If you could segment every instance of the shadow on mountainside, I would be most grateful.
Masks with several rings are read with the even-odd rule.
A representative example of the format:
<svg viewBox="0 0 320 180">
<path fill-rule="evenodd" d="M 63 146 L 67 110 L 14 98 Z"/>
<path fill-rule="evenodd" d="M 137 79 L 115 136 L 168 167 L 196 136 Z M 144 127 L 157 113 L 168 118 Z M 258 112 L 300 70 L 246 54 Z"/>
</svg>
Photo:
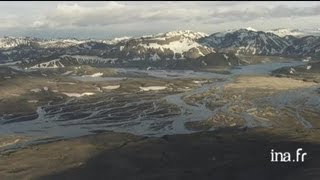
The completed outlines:
<svg viewBox="0 0 320 180">
<path fill-rule="evenodd" d="M 320 155 L 319 130 L 315 129 L 302 131 L 294 130 L 258 129 L 239 130 L 233 129 L 225 129 L 213 132 L 207 132 L 185 135 L 179 135 L 165 136 L 161 138 L 143 138 L 137 141 L 127 143 L 119 147 L 104 151 L 93 157 L 81 166 L 58 173 L 38 178 L 41 179 L 107 179 L 160 179 L 179 179 L 183 180 L 194 179 L 230 179 L 277 180 L 320 179 Z M 290 151 L 292 158 L 296 157 L 296 149 L 303 148 L 302 152 L 308 152 L 304 163 L 271 163 L 271 149 L 282 152 Z"/>
</svg>

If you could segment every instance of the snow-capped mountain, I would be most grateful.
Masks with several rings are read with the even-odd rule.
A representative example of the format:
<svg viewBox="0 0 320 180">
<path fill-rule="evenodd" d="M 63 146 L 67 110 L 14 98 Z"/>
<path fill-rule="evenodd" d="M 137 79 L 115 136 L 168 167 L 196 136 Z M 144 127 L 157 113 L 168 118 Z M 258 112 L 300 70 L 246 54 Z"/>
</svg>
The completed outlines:
<svg viewBox="0 0 320 180">
<path fill-rule="evenodd" d="M 122 41 L 125 41 L 131 39 L 132 37 L 125 36 L 123 37 L 116 38 L 109 40 L 105 40 L 101 42 L 111 45 L 112 44 L 116 44 Z"/>
<path fill-rule="evenodd" d="M 74 55 L 64 55 L 49 61 L 37 63 L 35 61 L 33 66 L 28 66 L 31 68 L 29 69 L 48 68 L 61 68 L 72 65 L 97 65 L 115 64 L 115 62 L 119 59 L 115 58 L 114 59 L 110 58 L 103 58 L 96 56 L 75 55 Z"/>
<path fill-rule="evenodd" d="M 159 37 L 157 38 L 167 38 L 179 36 L 193 40 L 195 40 L 208 36 L 208 34 L 201 32 L 196 32 L 189 30 L 183 30 L 185 31 L 179 30 L 181 31 L 172 31 L 164 33 L 161 33 L 154 36 L 155 38 Z"/>
<path fill-rule="evenodd" d="M 297 29 L 293 29 L 281 28 L 277 28 L 279 29 L 275 29 L 267 31 L 265 32 L 269 32 L 277 35 L 281 37 L 284 37 L 289 35 L 291 36 L 300 37 L 305 35 L 305 33 Z"/>
<path fill-rule="evenodd" d="M 130 37 L 126 37 L 116 38 L 108 40 L 79 40 L 74 38 L 70 39 L 41 39 L 37 38 L 21 37 L 2 37 L 4 38 L 0 38 L 0 49 L 7 49 L 14 48 L 21 45 L 32 46 L 30 45 L 36 46 L 40 48 L 66 48 L 83 44 L 90 42 L 102 43 L 110 45 L 112 44 L 116 44 L 122 41 L 130 39 Z"/>
<path fill-rule="evenodd" d="M 34 38 L 24 37 L 3 37 L 5 38 L 0 38 L 0 49 L 8 49 L 17 47 L 22 45 L 27 46 L 31 46 L 43 48 L 66 48 L 71 46 L 75 46 L 86 42 L 88 42 L 84 40 L 70 39 L 54 39 L 50 40 Z"/>
<path fill-rule="evenodd" d="M 277 29 L 270 30 L 265 32 L 268 32 L 273 33 L 281 37 L 290 36 L 298 37 L 300 38 L 306 36 L 311 36 L 309 35 L 316 36 L 320 36 L 320 32 L 319 28 L 311 29 L 295 29 L 281 28 L 279 28 Z"/>
<path fill-rule="evenodd" d="M 127 37 L 114 39 L 107 41 L 82 41 L 74 39 L 58 40 L 40 40 L 33 42 L 37 44 L 36 48 L 27 46 L 16 50 L 15 48 L 7 49 L 0 51 L 4 57 L 8 55 L 8 59 L 18 59 L 22 60 L 22 65 L 34 68 L 54 68 L 80 64 L 94 64 L 98 65 L 105 64 L 114 64 L 133 61 L 149 61 L 172 60 L 195 59 L 206 55 L 210 53 L 215 53 L 214 49 L 201 44 L 197 42 L 199 38 L 207 37 L 208 34 L 187 30 L 185 31 L 173 31 L 154 35 L 135 38 Z"/>
<path fill-rule="evenodd" d="M 5 36 L 7 37 L 0 38 L 0 49 L 7 49 L 15 47 L 21 45 L 30 45 L 34 40 L 30 38 L 26 37 L 9 37 Z"/>
<path fill-rule="evenodd" d="M 246 30 L 251 31 L 257 32 L 257 30 L 251 27 L 247 27 Z"/>
<path fill-rule="evenodd" d="M 260 31 L 250 28 L 220 32 L 209 35 L 204 33 L 187 30 L 183 31 L 174 31 L 139 37 L 124 37 L 107 40 L 93 40 L 63 39 L 41 39 L 25 37 L 25 38 L 6 37 L 0 38 L 0 63 L 5 63 L 17 61 L 21 61 L 21 65 L 28 67 L 39 68 L 54 68 L 80 64 L 107 65 L 129 63 L 137 63 L 141 61 L 144 63 L 156 62 L 161 61 L 165 64 L 170 61 L 189 60 L 198 60 L 204 64 L 215 64 L 214 62 L 210 62 L 210 58 L 222 62 L 217 64 L 236 64 L 237 59 L 231 55 L 268 55 L 320 57 L 319 50 L 320 36 L 308 36 L 300 37 L 297 30 L 279 29 L 273 33 Z M 226 55 L 233 58 L 233 60 L 226 58 Z M 273 34 L 278 33 L 279 35 Z"/>
<path fill-rule="evenodd" d="M 152 60 L 154 61 L 162 59 L 163 60 L 167 60 L 174 59 L 172 60 L 181 59 L 194 59 L 205 55 L 210 53 L 215 52 L 212 48 L 208 47 L 197 42 L 198 38 L 206 37 L 207 35 L 203 33 L 188 31 L 176 31 L 159 34 L 151 36 L 146 36 L 138 38 L 134 38 L 124 41 L 119 42 L 113 52 L 108 52 L 110 57 L 119 57 L 130 60 Z M 103 55 L 108 56 L 108 53 Z"/>
<path fill-rule="evenodd" d="M 56 40 L 45 40 L 37 41 L 38 45 L 43 48 L 65 48 L 78 45 L 81 44 L 88 42 L 84 40 L 72 39 L 58 39 Z"/>
<path fill-rule="evenodd" d="M 283 51 L 289 44 L 286 40 L 272 33 L 265 33 L 267 32 L 253 30 L 252 28 L 246 28 L 248 29 L 233 30 L 225 32 L 217 33 L 211 35 L 200 39 L 200 42 L 205 45 L 212 47 L 221 51 L 233 52 L 237 54 L 256 55 L 280 55 Z"/>
</svg>

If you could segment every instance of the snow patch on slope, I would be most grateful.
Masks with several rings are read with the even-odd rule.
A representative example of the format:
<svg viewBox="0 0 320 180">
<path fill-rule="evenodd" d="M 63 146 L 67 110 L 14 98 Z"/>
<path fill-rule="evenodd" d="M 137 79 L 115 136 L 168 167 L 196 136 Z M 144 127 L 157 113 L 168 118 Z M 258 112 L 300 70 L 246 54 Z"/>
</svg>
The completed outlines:
<svg viewBox="0 0 320 180">
<path fill-rule="evenodd" d="M 102 87 L 103 89 L 112 90 L 120 88 L 120 85 L 110 85 L 108 86 L 104 86 Z"/>
<path fill-rule="evenodd" d="M 208 36 L 208 34 L 201 32 L 196 32 L 189 30 L 183 30 L 185 31 L 179 30 L 181 31 L 173 31 L 159 34 L 154 37 L 171 37 L 182 36 L 182 37 L 194 40 L 202 38 Z"/>
<path fill-rule="evenodd" d="M 84 75 L 81 77 L 100 77 L 104 74 L 100 72 L 97 73 L 95 73 L 91 75 Z"/>
<path fill-rule="evenodd" d="M 147 87 L 139 87 L 141 91 L 149 91 L 153 90 L 154 91 L 159 90 L 163 90 L 167 88 L 166 86 L 151 86 Z"/>
<path fill-rule="evenodd" d="M 146 44 L 142 43 L 138 45 L 141 46 L 145 48 L 149 48 L 158 49 L 168 48 L 174 52 L 174 53 L 178 53 L 183 54 L 181 53 L 186 52 L 192 48 L 194 48 L 201 47 L 202 45 L 196 42 L 186 38 L 184 38 L 179 41 L 173 41 L 168 44 L 164 44 L 152 43 Z"/>
<path fill-rule="evenodd" d="M 75 97 L 90 96 L 96 94 L 91 92 L 79 93 L 71 93 L 61 92 L 64 94 L 70 97 Z"/>
<path fill-rule="evenodd" d="M 31 67 L 30 68 L 30 69 L 45 68 L 57 68 L 64 67 L 64 66 L 60 61 L 60 59 L 56 59 L 46 62 L 35 65 Z"/>
<path fill-rule="evenodd" d="M 247 27 L 246 30 L 251 31 L 257 32 L 257 30 L 251 27 Z"/>
</svg>

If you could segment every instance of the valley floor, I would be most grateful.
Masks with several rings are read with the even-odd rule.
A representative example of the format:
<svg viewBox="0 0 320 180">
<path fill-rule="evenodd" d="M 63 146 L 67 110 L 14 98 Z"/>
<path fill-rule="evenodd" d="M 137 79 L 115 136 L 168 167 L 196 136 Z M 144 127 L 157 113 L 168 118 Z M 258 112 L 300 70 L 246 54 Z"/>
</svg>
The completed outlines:
<svg viewBox="0 0 320 180">
<path fill-rule="evenodd" d="M 58 76 L 47 77 L 39 76 L 17 76 L 0 81 L 4 88 L 1 92 L 1 118 L 0 159 L 0 178 L 5 179 L 245 179 L 291 179 L 320 179 L 320 122 L 320 87 L 318 82 L 309 82 L 291 78 L 270 76 L 264 66 L 258 74 L 244 74 L 240 71 L 235 74 L 212 74 L 188 72 L 172 73 L 167 77 L 163 77 L 163 72 L 130 72 L 132 78 L 101 81 L 84 81 Z M 308 153 L 305 162 L 297 163 L 271 163 L 271 150 L 294 153 L 299 148 Z M 77 93 L 77 96 L 69 96 L 60 92 Z M 78 96 L 90 92 L 95 94 Z M 149 74 L 162 77 L 151 77 Z"/>
<path fill-rule="evenodd" d="M 231 128 L 226 128 L 217 131 L 197 133 L 186 135 L 172 135 L 159 138 L 150 138 L 118 133 L 106 133 L 29 147 L 10 154 L 1 154 L 0 169 L 0 176 L 4 179 L 119 179 L 242 179 L 277 179 L 281 180 L 320 179 L 320 158 L 319 153 L 320 147 L 319 129 L 307 130 L 285 130 L 277 128 L 268 129 L 258 128 L 241 131 Z M 308 153 L 304 162 L 298 163 L 272 163 L 270 153 L 272 148 L 278 151 L 295 153 L 297 148 L 303 148 L 303 151 Z"/>
</svg>

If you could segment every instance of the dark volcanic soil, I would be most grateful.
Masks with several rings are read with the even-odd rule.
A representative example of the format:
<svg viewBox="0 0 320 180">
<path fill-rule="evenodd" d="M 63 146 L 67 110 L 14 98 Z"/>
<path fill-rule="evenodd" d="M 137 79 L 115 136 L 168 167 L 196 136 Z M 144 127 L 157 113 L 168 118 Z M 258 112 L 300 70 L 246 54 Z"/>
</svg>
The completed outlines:
<svg viewBox="0 0 320 180">
<path fill-rule="evenodd" d="M 213 132 L 207 132 L 185 135 L 165 136 L 161 138 L 144 138 L 126 134 L 106 133 L 69 140 L 35 146 L 2 156 L 0 164 L 0 176 L 6 179 L 80 179 L 177 179 L 241 179 L 245 180 L 256 179 L 262 180 L 277 179 L 281 180 L 320 179 L 320 151 L 319 130 L 298 130 L 260 129 L 256 128 L 247 130 L 225 129 Z M 301 147 L 308 154 L 304 163 L 270 163 L 270 149 L 283 152 L 288 151 L 295 157 L 295 150 Z"/>
</svg>

